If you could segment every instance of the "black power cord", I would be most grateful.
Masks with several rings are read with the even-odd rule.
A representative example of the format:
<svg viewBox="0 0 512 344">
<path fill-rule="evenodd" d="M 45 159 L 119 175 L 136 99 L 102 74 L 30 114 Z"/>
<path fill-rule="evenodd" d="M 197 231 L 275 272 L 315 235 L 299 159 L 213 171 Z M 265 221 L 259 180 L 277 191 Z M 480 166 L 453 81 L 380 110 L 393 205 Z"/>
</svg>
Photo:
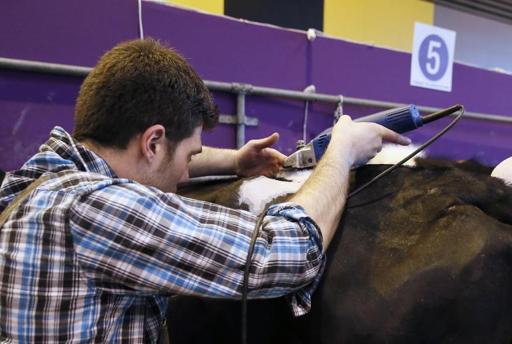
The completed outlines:
<svg viewBox="0 0 512 344">
<path fill-rule="evenodd" d="M 429 146 L 443 135 L 449 130 L 460 120 L 464 113 L 464 107 L 461 105 L 457 105 L 449 109 L 455 108 L 456 107 L 460 112 L 448 125 L 427 141 L 418 147 L 418 148 L 401 160 L 388 168 L 373 178 L 369 181 L 347 195 L 347 199 L 348 199 L 357 194 L 380 179 L 386 175 L 390 173 L 403 164 L 415 156 L 420 152 Z"/>
<path fill-rule="evenodd" d="M 259 216 L 254 229 L 252 235 L 246 261 L 243 278 L 242 292 L 241 319 L 241 343 L 246 344 L 247 342 L 247 312 L 248 290 L 248 283 L 250 268 L 252 264 L 252 258 L 254 250 L 257 237 L 263 220 L 267 212 L 267 207 Z"/>
</svg>

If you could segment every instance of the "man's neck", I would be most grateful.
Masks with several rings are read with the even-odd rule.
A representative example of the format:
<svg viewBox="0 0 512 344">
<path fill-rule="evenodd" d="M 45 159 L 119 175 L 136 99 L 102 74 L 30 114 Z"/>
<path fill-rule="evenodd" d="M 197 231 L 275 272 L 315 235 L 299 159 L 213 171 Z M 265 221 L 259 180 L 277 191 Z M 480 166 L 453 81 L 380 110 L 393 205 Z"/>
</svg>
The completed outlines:
<svg viewBox="0 0 512 344">
<path fill-rule="evenodd" d="M 101 145 L 91 140 L 87 140 L 79 142 L 85 147 L 96 154 L 104 160 L 119 178 L 137 179 L 137 169 L 133 167 L 136 166 L 135 160 L 133 154 L 130 150 L 130 146 L 126 149 L 122 149 L 107 147 Z"/>
</svg>

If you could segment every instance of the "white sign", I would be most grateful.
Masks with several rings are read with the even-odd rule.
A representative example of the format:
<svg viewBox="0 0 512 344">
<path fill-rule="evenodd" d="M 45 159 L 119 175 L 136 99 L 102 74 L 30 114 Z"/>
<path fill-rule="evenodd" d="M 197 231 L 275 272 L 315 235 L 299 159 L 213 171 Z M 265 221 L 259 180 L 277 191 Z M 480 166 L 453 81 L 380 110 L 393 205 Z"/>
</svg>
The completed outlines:
<svg viewBox="0 0 512 344">
<path fill-rule="evenodd" d="M 451 92 L 452 87 L 452 75 L 455 44 L 456 32 L 454 31 L 420 23 L 415 23 L 412 57 L 411 58 L 411 66 L 410 85 L 449 92 Z"/>
</svg>

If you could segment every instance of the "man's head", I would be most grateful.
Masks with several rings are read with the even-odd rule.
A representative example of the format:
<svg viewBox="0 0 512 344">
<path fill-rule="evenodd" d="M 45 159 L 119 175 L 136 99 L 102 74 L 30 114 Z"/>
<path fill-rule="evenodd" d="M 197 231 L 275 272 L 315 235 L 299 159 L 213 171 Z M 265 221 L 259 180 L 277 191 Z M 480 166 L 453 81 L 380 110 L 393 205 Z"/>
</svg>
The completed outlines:
<svg viewBox="0 0 512 344">
<path fill-rule="evenodd" d="M 184 58 L 172 50 L 151 39 L 126 42 L 118 45 L 103 55 L 101 59 L 82 84 L 75 111 L 75 127 L 73 135 L 77 140 L 90 143 L 105 150 L 131 151 L 142 154 L 139 158 L 150 159 L 145 154 L 165 153 L 173 157 L 176 150 L 185 139 L 193 137 L 199 131 L 199 145 L 201 128 L 211 128 L 217 123 L 218 113 L 209 92 L 201 79 Z M 163 157 L 157 156 L 149 163 L 163 162 Z M 144 174 L 150 174 L 154 166 L 147 166 L 151 168 Z M 157 152 L 155 144 L 163 144 Z M 146 137 L 146 143 L 141 142 Z"/>
</svg>

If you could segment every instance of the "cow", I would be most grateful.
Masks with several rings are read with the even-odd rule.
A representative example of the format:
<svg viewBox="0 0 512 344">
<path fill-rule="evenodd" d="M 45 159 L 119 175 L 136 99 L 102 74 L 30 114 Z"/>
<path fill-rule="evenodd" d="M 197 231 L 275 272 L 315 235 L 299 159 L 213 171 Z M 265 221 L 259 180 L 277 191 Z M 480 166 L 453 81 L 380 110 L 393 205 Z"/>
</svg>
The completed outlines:
<svg viewBox="0 0 512 344">
<path fill-rule="evenodd" d="M 456 163 L 451 161 L 419 159 L 414 167 L 404 165 L 348 200 L 337 232 L 327 252 L 327 265 L 320 285 L 313 296 L 312 309 L 306 316 L 294 318 L 283 298 L 271 300 L 253 300 L 249 302 L 248 343 L 512 343 L 512 189 L 499 179 L 490 176 L 491 168 L 471 162 Z M 169 331 L 172 343 L 240 343 L 240 303 L 235 301 L 202 299 L 189 297 L 172 297 L 169 303 L 168 316 Z M 180 193 L 185 196 L 258 212 L 264 207 L 240 198 L 249 183 L 262 181 L 258 178 L 222 180 L 181 188 Z M 357 188 L 385 169 L 388 165 L 365 165 L 351 172 L 351 190 Z M 265 197 L 265 201 L 278 202 L 288 196 Z M 284 178 L 273 182 L 291 183 L 290 179 Z"/>
</svg>

